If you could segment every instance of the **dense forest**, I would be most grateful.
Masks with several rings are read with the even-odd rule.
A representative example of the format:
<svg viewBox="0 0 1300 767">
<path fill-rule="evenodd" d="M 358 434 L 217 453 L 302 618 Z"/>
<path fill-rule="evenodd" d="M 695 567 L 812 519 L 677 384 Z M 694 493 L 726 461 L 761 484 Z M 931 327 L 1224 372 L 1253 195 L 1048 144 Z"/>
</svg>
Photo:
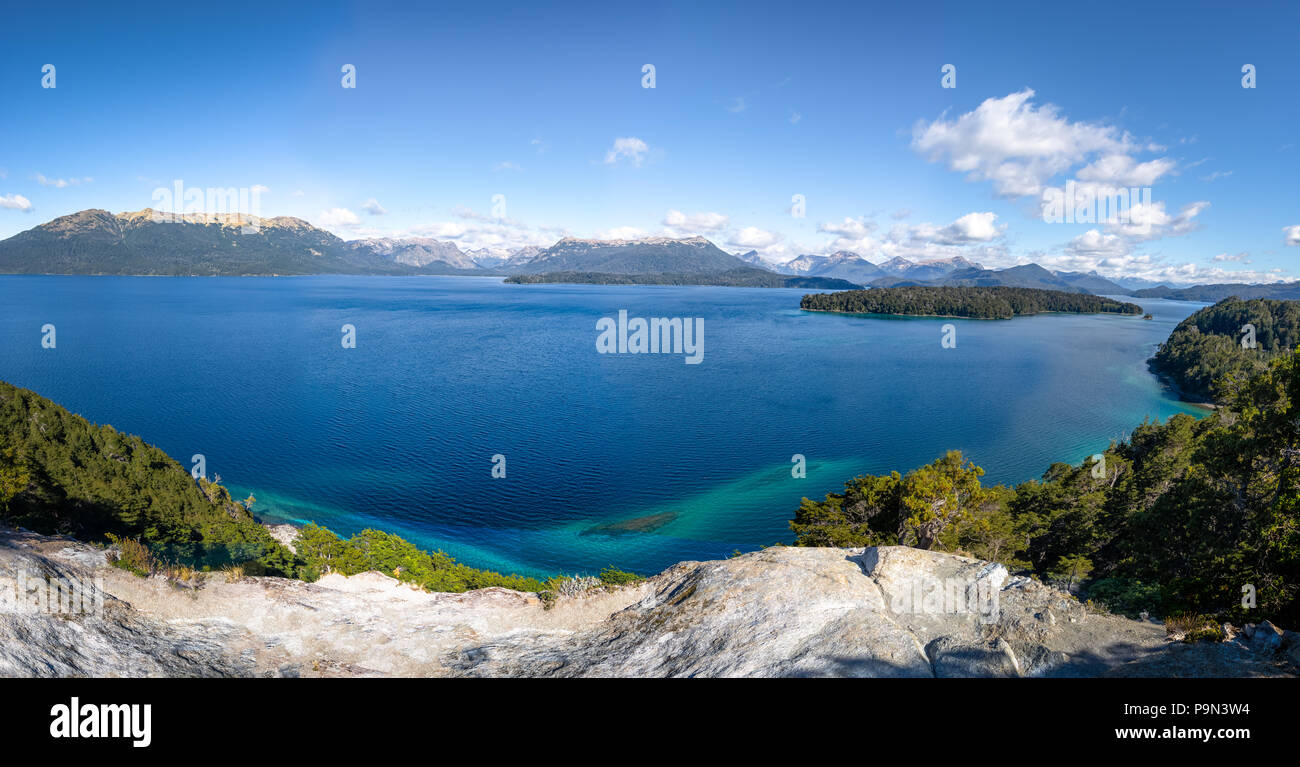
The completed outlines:
<svg viewBox="0 0 1300 767">
<path fill-rule="evenodd" d="M 1252 375 L 1266 368 L 1270 360 L 1300 346 L 1300 302 L 1265 299 L 1242 300 L 1232 297 L 1197 311 L 1178 325 L 1150 362 L 1151 369 L 1170 380 L 1186 397 L 1202 401 L 1211 401 L 1231 397 L 1233 389 Z M 1242 341 L 1249 341 L 1246 325 L 1254 327 L 1254 346 Z"/>
<path fill-rule="evenodd" d="M 1040 480 L 1009 487 L 983 487 L 980 481 L 983 471 L 955 451 L 906 475 L 860 475 L 820 501 L 805 499 L 791 524 L 799 546 L 861 546 L 899 544 L 960 553 L 994 561 L 1083 592 L 1089 600 L 1130 615 L 1142 610 L 1165 616 L 1184 612 L 1257 622 L 1265 617 L 1291 626 L 1300 622 L 1300 418 L 1300 352 L 1278 357 L 1237 386 L 1221 408 L 1201 421 L 1182 413 L 1163 423 L 1143 422 L 1128 438 L 1080 465 L 1052 464 Z M 1257 606 L 1243 606 L 1245 593 L 1252 592 Z"/>
<path fill-rule="evenodd" d="M 812 294 L 804 296 L 800 305 L 803 310 L 847 313 L 1003 319 L 1048 312 L 1141 314 L 1141 306 L 1089 294 L 1004 286 L 984 287 L 952 287 L 908 286 L 847 291 L 828 294 Z"/>
<path fill-rule="evenodd" d="M 254 521 L 246 507 L 232 499 L 224 487 L 203 479 L 195 480 L 186 469 L 157 448 L 107 426 L 97 426 L 30 391 L 0 381 L 0 521 L 45 534 L 66 534 L 84 540 L 104 540 L 107 534 L 144 539 L 154 544 L 160 556 L 209 568 L 237 562 L 255 563 L 268 573 L 290 575 L 294 572 L 293 556 Z"/>
<path fill-rule="evenodd" d="M 591 272 L 551 272 L 539 274 L 515 275 L 505 279 L 506 283 L 521 284 L 560 283 L 618 285 L 700 285 L 734 287 L 792 288 L 838 290 L 860 287 L 854 283 L 837 278 L 815 277 L 796 277 L 779 274 L 758 268 L 744 267 L 719 272 L 701 273 L 656 273 L 622 274 Z"/>
<path fill-rule="evenodd" d="M 547 585 L 537 580 L 471 568 L 440 552 L 425 552 L 397 536 L 368 529 L 345 541 L 322 527 L 306 527 L 297 554 L 275 540 L 251 515 L 252 498 L 237 503 L 219 482 L 193 478 L 185 468 L 157 448 L 106 425 L 95 425 L 33 392 L 0 381 L 0 524 L 23 527 L 46 535 L 63 534 L 91 542 L 126 541 L 136 553 L 125 568 L 146 574 L 179 565 L 199 570 L 234 568 L 245 574 L 277 575 L 312 580 L 332 570 L 350 574 L 375 569 L 433 590 L 458 591 L 494 586 L 541 592 Z"/>
</svg>

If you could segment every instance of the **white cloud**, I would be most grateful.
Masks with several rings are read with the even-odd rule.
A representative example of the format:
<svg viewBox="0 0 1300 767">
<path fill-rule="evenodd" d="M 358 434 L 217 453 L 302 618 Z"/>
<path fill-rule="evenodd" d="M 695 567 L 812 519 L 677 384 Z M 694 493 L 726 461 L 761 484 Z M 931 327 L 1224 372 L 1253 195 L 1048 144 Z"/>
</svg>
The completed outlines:
<svg viewBox="0 0 1300 767">
<path fill-rule="evenodd" d="M 734 97 L 727 107 L 727 111 L 734 113 L 739 113 L 744 111 L 748 108 L 743 97 Z"/>
<path fill-rule="evenodd" d="M 874 224 L 862 218 L 845 217 L 841 222 L 823 222 L 819 224 L 818 231 L 843 237 L 864 238 L 875 228 Z"/>
<path fill-rule="evenodd" d="M 770 248 L 783 240 L 785 235 L 777 232 L 761 229 L 757 227 L 749 226 L 733 232 L 729 235 L 727 244 L 732 247 L 747 250 L 762 250 Z"/>
<path fill-rule="evenodd" d="M 1300 246 L 1300 225 L 1295 226 L 1291 226 L 1283 228 L 1284 236 L 1284 246 Z"/>
<path fill-rule="evenodd" d="M 507 161 L 502 161 L 493 166 L 492 170 L 495 172 L 508 170 L 515 171 L 522 171 L 522 167 L 515 163 Z"/>
<path fill-rule="evenodd" d="M 633 165 L 638 167 L 642 164 L 644 157 L 649 150 L 648 144 L 636 137 L 621 137 L 615 139 L 613 145 L 607 152 L 605 158 L 605 164 L 615 164 L 624 159 L 628 159 Z"/>
<path fill-rule="evenodd" d="M 961 244 L 981 242 L 988 242 L 1002 236 L 1003 228 L 996 226 L 997 215 L 991 212 L 971 212 L 959 218 L 951 224 L 938 230 L 934 234 L 933 239 L 943 244 Z"/>
<path fill-rule="evenodd" d="M 1081 181 L 1090 182 L 1109 186 L 1132 187 L 1150 187 L 1160 178 L 1173 170 L 1175 163 L 1167 158 L 1161 158 L 1139 163 L 1131 155 L 1112 153 L 1103 156 L 1078 171 L 1075 176 Z"/>
<path fill-rule="evenodd" d="M 15 194 L 9 195 L 0 195 L 0 208 L 19 210 L 25 212 L 29 212 L 34 208 L 28 199 L 21 195 Z"/>
<path fill-rule="evenodd" d="M 79 185 L 83 183 L 89 183 L 93 182 L 93 178 L 89 177 L 64 179 L 50 179 L 40 173 L 35 173 L 32 178 L 43 186 L 58 188 L 64 188 Z"/>
<path fill-rule="evenodd" d="M 988 98 L 972 111 L 949 120 L 942 117 L 930 123 L 921 120 L 913 129 L 912 148 L 935 162 L 946 160 L 948 169 L 966 174 L 971 181 L 991 181 L 998 196 L 1017 197 L 1040 194 L 1050 179 L 1083 164 L 1080 174 L 1095 182 L 1145 181 L 1147 186 L 1173 168 L 1172 160 L 1160 159 L 1139 163 L 1130 156 L 1146 149 L 1117 128 L 1099 123 L 1073 122 L 1062 116 L 1053 104 L 1035 105 L 1031 101 L 1035 94 L 1031 88 L 1000 98 Z"/>
<path fill-rule="evenodd" d="M 1134 253 L 1136 245 L 1163 237 L 1184 235 L 1199 228 L 1196 217 L 1209 206 L 1209 202 L 1199 201 L 1184 206 L 1177 215 L 1168 215 L 1163 202 L 1135 204 L 1130 208 L 1126 219 L 1105 225 L 1104 230 L 1095 228 L 1076 236 L 1065 245 L 1063 258 L 1074 265 L 1060 268 L 1087 271 L 1098 270 L 1112 277 L 1136 276 L 1145 279 L 1163 281 L 1195 275 L 1200 268 L 1190 263 L 1175 267 L 1163 264 L 1157 267 L 1149 265 L 1152 256 Z M 1241 257 L 1214 256 L 1213 261 L 1242 261 Z"/>
<path fill-rule="evenodd" d="M 1225 269 L 1220 267 L 1207 267 L 1190 262 L 1170 263 L 1157 256 L 1146 254 L 1108 254 L 1101 250 L 1091 253 L 1078 249 L 1072 253 L 1068 247 L 1065 255 L 1038 255 L 1035 259 L 1041 266 L 1060 271 L 1096 272 L 1111 279 L 1132 278 L 1174 284 L 1261 282 L 1277 282 L 1286 279 L 1280 268 L 1266 271 Z"/>
<path fill-rule="evenodd" d="M 305 195 L 304 191 L 300 189 L 294 191 L 291 195 L 291 197 L 301 197 Z"/>
<path fill-rule="evenodd" d="M 728 226 L 729 218 L 725 215 L 714 212 L 702 212 L 689 215 L 676 210 L 668 210 L 662 224 L 672 229 L 690 232 L 709 231 L 716 231 L 724 229 Z"/>
<path fill-rule="evenodd" d="M 370 198 L 362 204 L 362 210 L 372 216 L 386 215 L 388 211 L 381 206 L 375 198 Z"/>
<path fill-rule="evenodd" d="M 1129 209 L 1126 219 L 1108 226 L 1112 231 L 1135 242 L 1147 241 L 1167 236 L 1180 236 L 1196 230 L 1200 226 L 1195 220 L 1198 215 L 1211 205 L 1205 201 L 1197 201 L 1184 206 L 1177 215 L 1170 215 L 1166 211 L 1164 202 L 1144 203 L 1133 204 Z"/>
<path fill-rule="evenodd" d="M 824 248 L 824 252 L 850 251 L 876 263 L 895 257 L 902 257 L 914 260 L 926 260 L 951 257 L 959 255 L 975 258 L 998 258 L 1005 254 L 1004 247 L 987 245 L 1003 238 L 1005 227 L 998 224 L 996 214 L 989 212 L 974 212 L 963 215 L 945 227 L 926 222 L 914 225 L 896 224 L 880 238 L 875 235 L 875 224 L 863 218 L 847 217 L 837 222 L 821 222 L 817 228 L 820 233 L 835 235 Z"/>
<path fill-rule="evenodd" d="M 496 224 L 507 224 L 511 226 L 522 226 L 519 221 L 505 217 L 495 216 L 488 213 L 481 213 L 473 209 L 463 206 L 456 206 L 452 211 L 455 216 L 461 219 L 467 219 L 480 222 Z"/>
<path fill-rule="evenodd" d="M 346 229 L 356 227 L 361 223 L 359 217 L 351 211 L 345 208 L 333 208 L 320 213 L 317 220 L 319 226 L 328 229 L 337 228 Z"/>
<path fill-rule="evenodd" d="M 1234 255 L 1223 253 L 1213 256 L 1212 261 L 1217 262 L 1238 262 L 1248 264 L 1254 263 L 1249 257 L 1249 253 L 1245 252 L 1241 252 Z"/>
<path fill-rule="evenodd" d="M 821 222 L 816 230 L 820 233 L 834 235 L 832 241 L 821 249 L 827 252 L 849 251 L 863 255 L 874 252 L 879 245 L 871 236 L 877 226 L 864 218 L 846 217 L 839 222 Z"/>
<path fill-rule="evenodd" d="M 789 124 L 798 124 L 802 118 L 802 114 L 796 111 L 791 113 L 789 120 Z"/>
<path fill-rule="evenodd" d="M 631 226 L 622 226 L 605 230 L 601 230 L 596 233 L 596 239 L 605 240 L 632 240 L 645 238 L 647 234 L 644 230 Z"/>
<path fill-rule="evenodd" d="M 551 227 L 533 227 L 508 217 L 499 219 L 459 206 L 453 211 L 459 220 L 423 222 L 408 229 L 379 231 L 355 228 L 349 231 L 355 236 L 378 237 L 426 237 L 452 242 L 463 251 L 486 249 L 501 252 L 528 246 L 549 247 L 559 239 L 570 234 L 566 229 Z"/>
<path fill-rule="evenodd" d="M 1205 176 L 1201 176 L 1201 180 L 1207 182 L 1212 182 L 1218 179 L 1230 177 L 1235 171 L 1229 170 L 1227 171 L 1215 171 Z"/>
<path fill-rule="evenodd" d="M 433 222 L 421 225 L 414 230 L 421 236 L 432 237 L 438 239 L 458 240 L 471 232 L 473 226 L 459 222 Z"/>
<path fill-rule="evenodd" d="M 269 188 L 263 185 L 253 185 L 250 189 L 252 193 L 261 194 L 265 194 L 270 192 Z"/>
<path fill-rule="evenodd" d="M 1070 241 L 1065 248 L 1067 254 L 1086 259 L 1103 259 L 1123 257 L 1128 255 L 1130 251 L 1130 245 L 1125 239 L 1116 234 L 1108 234 L 1095 229 L 1091 229 Z"/>
</svg>

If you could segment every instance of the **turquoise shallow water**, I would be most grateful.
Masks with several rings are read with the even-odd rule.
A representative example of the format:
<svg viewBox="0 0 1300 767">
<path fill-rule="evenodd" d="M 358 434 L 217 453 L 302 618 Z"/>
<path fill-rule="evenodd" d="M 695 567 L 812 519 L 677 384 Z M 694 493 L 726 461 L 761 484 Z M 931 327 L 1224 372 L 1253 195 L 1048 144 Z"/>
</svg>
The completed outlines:
<svg viewBox="0 0 1300 767">
<path fill-rule="evenodd" d="M 691 287 L 507 285 L 494 278 L 149 278 L 0 276 L 0 377 L 43 394 L 92 420 L 140 435 L 184 463 L 197 452 L 237 495 L 256 494 L 258 513 L 269 518 L 318 522 L 346 534 L 372 525 L 480 566 L 537 574 L 596 570 L 610 563 L 648 573 L 683 559 L 712 558 L 790 538 L 786 524 L 803 496 L 820 497 L 856 473 L 904 472 L 957 447 L 986 469 L 989 482 L 1016 482 L 1039 476 L 1053 460 L 1081 461 L 1146 418 L 1199 410 L 1175 400 L 1146 370 L 1145 360 L 1197 303 L 1140 301 L 1155 317 L 1044 315 L 1001 322 L 806 314 L 797 308 L 802 291 Z M 624 309 L 634 316 L 704 318 L 704 362 L 687 366 L 680 355 L 604 355 L 596 353 L 596 321 Z M 40 326 L 56 324 L 58 348 L 41 349 Z M 357 349 L 340 347 L 340 325 L 357 327 Z M 940 348 L 941 326 L 957 325 L 957 348 Z M 791 478 L 791 455 L 808 459 L 807 478 Z M 493 454 L 506 455 L 507 477 L 491 477 Z"/>
</svg>

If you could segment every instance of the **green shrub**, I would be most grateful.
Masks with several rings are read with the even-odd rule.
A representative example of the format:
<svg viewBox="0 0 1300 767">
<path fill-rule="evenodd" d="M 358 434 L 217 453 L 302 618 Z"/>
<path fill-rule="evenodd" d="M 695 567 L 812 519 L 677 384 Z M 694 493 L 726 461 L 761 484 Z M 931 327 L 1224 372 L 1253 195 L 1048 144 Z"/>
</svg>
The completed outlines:
<svg viewBox="0 0 1300 767">
<path fill-rule="evenodd" d="M 301 564 L 298 569 L 298 577 L 314 579 L 329 572 L 351 575 L 373 570 L 392 575 L 402 581 L 412 583 L 431 591 L 459 592 L 488 587 L 499 587 L 528 592 L 538 592 L 547 588 L 539 579 L 522 576 L 502 574 L 463 565 L 441 551 L 425 552 L 399 536 L 372 529 L 364 530 L 348 539 L 343 539 L 326 528 L 311 524 L 301 529 L 296 545 Z"/>
<path fill-rule="evenodd" d="M 121 538 L 110 533 L 106 535 L 117 550 L 110 553 L 108 559 L 111 565 L 143 577 L 148 577 L 164 569 L 162 563 L 153 555 L 148 546 L 136 539 L 130 538 Z"/>
<path fill-rule="evenodd" d="M 1183 613 L 1167 618 L 1165 622 L 1166 631 L 1171 637 L 1187 643 L 1192 643 L 1199 641 L 1222 642 L 1226 637 L 1224 630 L 1218 622 L 1209 616 Z"/>
<path fill-rule="evenodd" d="M 1088 589 L 1089 600 L 1105 606 L 1108 611 L 1136 618 L 1143 612 L 1157 616 L 1165 614 L 1161 588 L 1157 585 L 1145 583 L 1134 578 L 1114 577 L 1096 581 Z"/>
<path fill-rule="evenodd" d="M 644 580 L 644 577 L 630 572 L 617 569 L 611 565 L 601 570 L 599 577 L 600 581 L 607 586 L 615 587 L 638 583 Z"/>
</svg>

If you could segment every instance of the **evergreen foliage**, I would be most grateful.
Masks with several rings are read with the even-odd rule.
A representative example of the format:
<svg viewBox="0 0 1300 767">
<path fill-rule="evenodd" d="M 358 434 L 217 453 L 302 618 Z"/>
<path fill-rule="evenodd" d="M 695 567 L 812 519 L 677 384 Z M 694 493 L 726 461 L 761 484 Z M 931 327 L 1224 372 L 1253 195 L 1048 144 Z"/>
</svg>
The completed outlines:
<svg viewBox="0 0 1300 767">
<path fill-rule="evenodd" d="M 845 291 L 828 294 L 812 294 L 802 297 L 801 308 L 805 310 L 846 313 L 1002 319 L 1048 312 L 1141 314 L 1141 306 L 1090 294 L 1038 289 L 1000 286 L 988 287 L 958 287 L 909 286 Z"/>
</svg>

